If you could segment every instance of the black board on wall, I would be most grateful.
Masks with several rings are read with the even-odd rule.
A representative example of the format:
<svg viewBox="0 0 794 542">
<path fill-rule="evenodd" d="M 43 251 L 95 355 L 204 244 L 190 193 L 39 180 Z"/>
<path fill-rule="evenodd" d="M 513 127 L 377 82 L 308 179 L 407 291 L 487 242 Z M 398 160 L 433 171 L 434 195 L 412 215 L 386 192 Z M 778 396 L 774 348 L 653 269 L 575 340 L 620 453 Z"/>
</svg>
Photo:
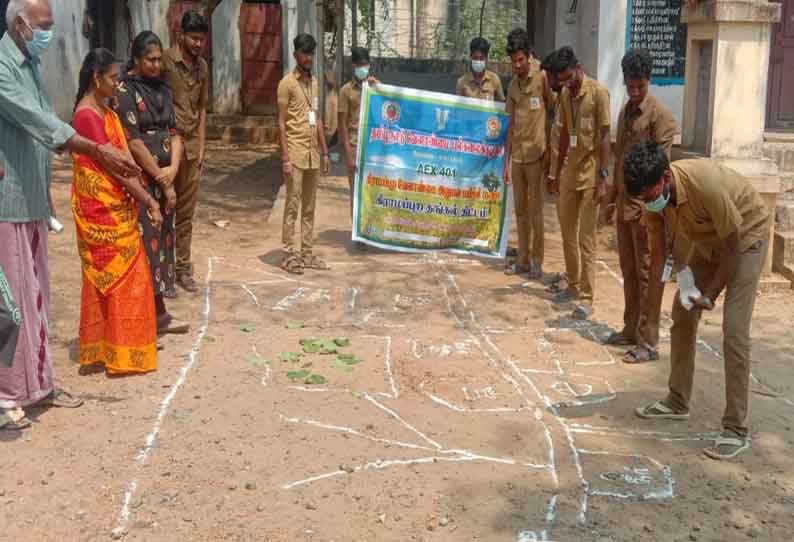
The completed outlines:
<svg viewBox="0 0 794 542">
<path fill-rule="evenodd" d="M 648 50 L 654 59 L 653 83 L 659 85 L 683 85 L 684 81 L 687 43 L 687 28 L 681 21 L 682 0 L 627 0 L 627 18 L 626 49 L 641 48 Z"/>
</svg>

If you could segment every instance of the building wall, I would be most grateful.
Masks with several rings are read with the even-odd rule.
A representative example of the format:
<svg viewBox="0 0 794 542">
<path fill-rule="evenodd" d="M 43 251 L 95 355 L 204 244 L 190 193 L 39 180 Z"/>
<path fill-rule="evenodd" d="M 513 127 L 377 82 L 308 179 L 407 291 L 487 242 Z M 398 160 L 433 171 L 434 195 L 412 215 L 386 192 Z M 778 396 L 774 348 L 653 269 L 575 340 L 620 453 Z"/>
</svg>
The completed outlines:
<svg viewBox="0 0 794 542">
<path fill-rule="evenodd" d="M 213 50 L 213 96 L 214 100 L 213 109 L 215 113 L 224 114 L 231 114 L 239 112 L 241 108 L 242 61 L 240 32 L 238 24 L 242 0 L 224 0 L 216 9 L 212 17 L 212 29 L 224 29 L 224 33 L 215 30 L 212 42 Z"/>
<path fill-rule="evenodd" d="M 627 0 L 596 0 L 580 1 L 575 15 L 568 14 L 568 10 L 571 4 L 569 0 L 556 0 L 555 24 L 540 28 L 536 25 L 536 43 L 553 43 L 556 48 L 569 45 L 574 48 L 587 74 L 597 79 L 610 90 L 614 133 L 620 109 L 627 100 L 620 64 L 626 49 L 627 15 Z M 680 125 L 683 117 L 684 85 L 652 85 L 651 92 L 670 108 Z M 553 40 L 549 35 L 550 31 L 554 33 Z"/>
<path fill-rule="evenodd" d="M 82 35 L 83 14 L 85 7 L 85 0 L 51 0 L 56 28 L 56 34 L 51 48 L 42 58 L 42 75 L 56 112 L 62 118 L 66 119 L 70 118 L 74 107 L 79 72 L 84 58 L 88 51 L 89 43 Z"/>
</svg>

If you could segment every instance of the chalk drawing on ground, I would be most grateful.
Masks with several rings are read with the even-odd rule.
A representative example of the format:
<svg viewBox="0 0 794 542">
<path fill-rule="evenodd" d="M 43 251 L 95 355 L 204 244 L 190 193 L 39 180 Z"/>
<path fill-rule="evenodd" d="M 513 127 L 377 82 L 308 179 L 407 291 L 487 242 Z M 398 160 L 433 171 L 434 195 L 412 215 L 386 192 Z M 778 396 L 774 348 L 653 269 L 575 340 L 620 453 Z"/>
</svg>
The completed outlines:
<svg viewBox="0 0 794 542">
<path fill-rule="evenodd" d="M 406 339 L 410 347 L 407 357 L 419 360 L 430 357 L 439 360 L 471 355 L 482 357 L 489 367 L 486 378 L 475 381 L 440 377 L 421 381 L 418 394 L 430 404 L 470 416 L 531 414 L 545 433 L 544 461 L 529 461 L 516 457 L 486 454 L 425 434 L 401 414 L 397 399 L 401 397 L 399 369 L 392 364 L 392 338 L 372 334 L 385 342 L 384 368 L 387 376 L 384 390 L 357 391 L 351 388 L 288 386 L 289 390 L 299 393 L 354 393 L 370 408 L 377 409 L 411 433 L 413 438 L 399 440 L 364 433 L 344 423 L 333 424 L 313 417 L 280 415 L 284 423 L 305 425 L 317 430 L 341 433 L 392 448 L 386 457 L 381 448 L 372 450 L 377 454 L 340 469 L 282 483 L 285 490 L 344 476 L 413 465 L 431 465 L 455 462 L 489 462 L 517 468 L 530 468 L 545 472 L 558 492 L 543 511 L 547 523 L 516 534 L 519 540 L 549 540 L 556 520 L 558 498 L 579 503 L 578 522 L 586 523 L 589 498 L 623 499 L 633 501 L 674 498 L 675 481 L 670 467 L 647 455 L 581 446 L 578 437 L 656 440 L 669 443 L 709 439 L 711 435 L 644 431 L 574 423 L 563 415 L 562 409 L 569 406 L 587 407 L 617 399 L 617 392 L 606 378 L 586 371 L 598 371 L 598 366 L 616 363 L 610 351 L 598 342 L 604 326 L 559 319 L 551 326 L 535 329 L 530 326 L 483 326 L 476 311 L 470 307 L 445 259 L 426 255 L 418 258 L 418 265 L 429 266 L 444 296 L 440 299 L 415 292 L 395 295 L 379 306 L 368 300 L 362 287 L 349 288 L 342 303 L 357 325 L 372 332 L 401 317 L 405 322 L 405 313 L 418 309 L 427 313 L 442 310 L 462 334 L 462 339 L 435 344 L 417 339 Z M 523 363 L 505 354 L 495 340 L 521 334 L 536 334 L 537 353 Z M 295 301 L 314 299 L 321 302 L 330 291 L 297 284 L 291 295 L 275 298 L 272 306 L 292 310 Z M 396 457 L 395 449 L 427 452 L 420 457 Z M 545 360 L 549 368 L 535 369 L 539 360 Z M 582 360 L 581 348 L 593 352 Z M 342 327 L 349 322 L 328 325 Z M 252 296 L 243 288 L 240 294 Z"/>
</svg>

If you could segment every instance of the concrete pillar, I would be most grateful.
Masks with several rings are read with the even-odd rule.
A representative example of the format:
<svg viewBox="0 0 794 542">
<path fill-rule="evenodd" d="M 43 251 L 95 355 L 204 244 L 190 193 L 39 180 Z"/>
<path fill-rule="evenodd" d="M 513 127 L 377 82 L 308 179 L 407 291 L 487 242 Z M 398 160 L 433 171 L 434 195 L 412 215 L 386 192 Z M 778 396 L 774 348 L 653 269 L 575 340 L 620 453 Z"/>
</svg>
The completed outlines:
<svg viewBox="0 0 794 542">
<path fill-rule="evenodd" d="M 765 126 L 767 83 L 772 25 L 780 20 L 781 12 L 780 4 L 762 0 L 705 0 L 694 7 L 682 9 L 682 22 L 688 26 L 682 142 L 683 146 L 719 161 L 751 179 L 774 215 L 780 184 L 776 164 L 763 156 L 763 134 Z M 765 270 L 771 271 L 771 249 Z M 773 228 L 770 224 L 770 248 Z"/>
</svg>

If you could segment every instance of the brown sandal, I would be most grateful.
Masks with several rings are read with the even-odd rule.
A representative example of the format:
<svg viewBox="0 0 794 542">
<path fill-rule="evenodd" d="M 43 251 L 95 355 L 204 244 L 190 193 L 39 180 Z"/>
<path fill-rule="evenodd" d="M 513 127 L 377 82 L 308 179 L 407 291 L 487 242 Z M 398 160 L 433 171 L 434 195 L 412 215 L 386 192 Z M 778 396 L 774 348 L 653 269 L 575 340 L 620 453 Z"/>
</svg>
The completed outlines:
<svg viewBox="0 0 794 542">
<path fill-rule="evenodd" d="M 83 405 L 83 400 L 60 388 L 57 388 L 39 403 L 39 406 L 47 407 L 70 408 L 77 408 Z"/>
<path fill-rule="evenodd" d="M 7 430 L 16 431 L 25 429 L 31 426 L 32 424 L 31 420 L 27 417 L 23 417 L 17 420 L 10 419 L 0 426 L 0 431 Z"/>
<path fill-rule="evenodd" d="M 281 264 L 281 268 L 291 274 L 300 275 L 304 274 L 304 269 L 303 264 L 301 260 L 298 256 L 294 255 L 290 255 L 285 257 Z"/>
<path fill-rule="evenodd" d="M 304 255 L 302 259 L 303 267 L 316 270 L 329 270 L 330 266 L 323 260 L 317 256 L 312 254 Z"/>
</svg>

